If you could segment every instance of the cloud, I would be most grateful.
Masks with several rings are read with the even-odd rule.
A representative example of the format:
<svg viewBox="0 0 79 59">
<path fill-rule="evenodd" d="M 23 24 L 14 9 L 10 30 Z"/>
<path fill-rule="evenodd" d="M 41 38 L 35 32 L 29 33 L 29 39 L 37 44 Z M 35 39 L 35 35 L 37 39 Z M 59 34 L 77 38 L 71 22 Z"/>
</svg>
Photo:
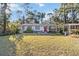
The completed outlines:
<svg viewBox="0 0 79 59">
<path fill-rule="evenodd" d="M 11 8 L 17 7 L 19 6 L 15 3 L 10 3 L 12 4 L 9 4 Z"/>
<path fill-rule="evenodd" d="M 9 6 L 11 10 L 11 11 L 22 10 L 22 8 L 20 8 L 18 4 L 14 3 L 10 3 L 12 4 L 9 4 Z"/>
<path fill-rule="evenodd" d="M 46 6 L 44 4 L 40 4 L 39 2 L 39 6 Z"/>
<path fill-rule="evenodd" d="M 39 3 L 38 5 L 41 7 L 45 6 L 45 4 Z"/>
</svg>

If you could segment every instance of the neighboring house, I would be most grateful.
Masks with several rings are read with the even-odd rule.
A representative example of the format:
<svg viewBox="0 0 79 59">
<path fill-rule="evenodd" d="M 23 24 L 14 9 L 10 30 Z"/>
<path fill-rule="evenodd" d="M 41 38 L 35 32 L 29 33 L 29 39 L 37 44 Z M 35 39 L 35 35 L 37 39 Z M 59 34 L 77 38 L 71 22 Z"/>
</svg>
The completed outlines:
<svg viewBox="0 0 79 59">
<path fill-rule="evenodd" d="M 67 33 L 68 31 L 68 34 L 70 34 L 74 32 L 75 30 L 75 32 L 79 32 L 79 23 L 75 23 L 77 24 L 66 24 L 64 25 L 64 29 Z"/>
</svg>

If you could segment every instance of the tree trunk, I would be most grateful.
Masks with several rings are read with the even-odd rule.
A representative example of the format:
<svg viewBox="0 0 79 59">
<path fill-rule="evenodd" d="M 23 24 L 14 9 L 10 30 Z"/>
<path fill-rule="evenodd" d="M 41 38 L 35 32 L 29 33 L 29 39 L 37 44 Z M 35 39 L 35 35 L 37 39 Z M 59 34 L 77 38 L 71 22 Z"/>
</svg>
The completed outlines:
<svg viewBox="0 0 79 59">
<path fill-rule="evenodd" d="M 3 20 L 4 22 L 3 25 L 4 23 L 3 28 L 3 33 L 6 33 L 6 15 L 4 15 L 4 20 Z"/>
<path fill-rule="evenodd" d="M 4 5 L 3 9 L 4 7 L 3 12 L 4 12 L 3 17 L 4 15 L 3 20 L 3 33 L 6 33 L 6 23 L 7 17 L 6 16 L 6 12 L 5 12 L 7 7 L 7 3 L 4 3 Z"/>
</svg>

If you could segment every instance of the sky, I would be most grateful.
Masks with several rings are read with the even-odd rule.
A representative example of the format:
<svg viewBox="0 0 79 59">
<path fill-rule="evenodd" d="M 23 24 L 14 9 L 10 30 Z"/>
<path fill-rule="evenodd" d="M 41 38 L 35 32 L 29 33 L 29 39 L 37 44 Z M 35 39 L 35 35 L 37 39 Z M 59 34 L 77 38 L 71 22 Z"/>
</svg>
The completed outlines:
<svg viewBox="0 0 79 59">
<path fill-rule="evenodd" d="M 29 5 L 32 10 L 37 10 L 39 12 L 45 12 L 46 13 L 53 12 L 54 9 L 58 9 L 60 7 L 60 3 L 30 3 Z M 10 4 L 11 12 L 12 10 L 12 15 L 10 19 L 13 21 L 18 19 L 20 17 L 24 15 L 24 13 L 18 13 L 15 11 L 19 10 L 24 11 L 23 6 L 22 8 L 21 3 L 16 4 L 18 3 L 14 4 Z"/>
</svg>

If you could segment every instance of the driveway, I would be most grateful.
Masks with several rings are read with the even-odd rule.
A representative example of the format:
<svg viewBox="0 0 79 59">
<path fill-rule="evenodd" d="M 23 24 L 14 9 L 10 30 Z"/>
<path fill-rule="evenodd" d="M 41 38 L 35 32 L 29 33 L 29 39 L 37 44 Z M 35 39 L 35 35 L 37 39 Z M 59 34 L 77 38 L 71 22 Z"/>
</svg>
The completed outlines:
<svg viewBox="0 0 79 59">
<path fill-rule="evenodd" d="M 0 36 L 0 56 L 11 56 L 15 55 L 14 48 L 13 50 L 14 44 L 12 43 L 8 40 L 9 38 L 9 36 Z"/>
</svg>

